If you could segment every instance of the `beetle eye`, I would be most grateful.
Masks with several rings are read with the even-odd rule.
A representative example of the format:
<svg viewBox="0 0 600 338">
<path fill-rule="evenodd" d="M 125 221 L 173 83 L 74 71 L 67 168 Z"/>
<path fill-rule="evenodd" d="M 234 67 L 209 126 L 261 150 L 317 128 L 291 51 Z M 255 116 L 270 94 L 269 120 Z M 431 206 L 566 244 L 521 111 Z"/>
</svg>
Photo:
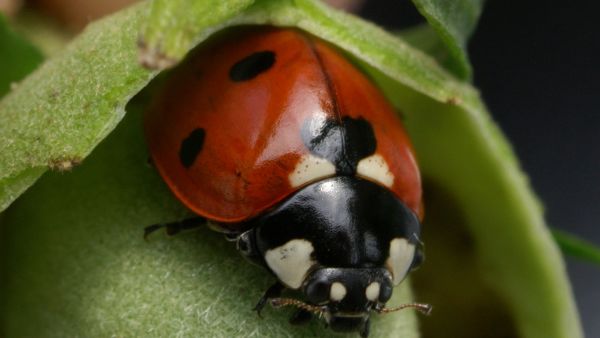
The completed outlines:
<svg viewBox="0 0 600 338">
<path fill-rule="evenodd" d="M 381 303 L 385 303 L 391 298 L 393 289 L 391 284 L 389 283 L 382 283 L 381 288 L 380 286 L 379 300 Z"/>
<path fill-rule="evenodd" d="M 241 254 L 245 256 L 249 256 L 251 253 L 251 245 L 248 231 L 238 236 L 236 244 L 237 249 Z"/>
<path fill-rule="evenodd" d="M 243 241 L 238 241 L 237 246 L 238 251 L 239 251 L 244 254 L 247 254 L 249 251 L 248 243 Z"/>
<path fill-rule="evenodd" d="M 424 260 L 424 254 L 423 250 L 419 245 L 415 251 L 414 257 L 410 268 L 411 271 L 419 268 L 422 263 Z"/>
</svg>

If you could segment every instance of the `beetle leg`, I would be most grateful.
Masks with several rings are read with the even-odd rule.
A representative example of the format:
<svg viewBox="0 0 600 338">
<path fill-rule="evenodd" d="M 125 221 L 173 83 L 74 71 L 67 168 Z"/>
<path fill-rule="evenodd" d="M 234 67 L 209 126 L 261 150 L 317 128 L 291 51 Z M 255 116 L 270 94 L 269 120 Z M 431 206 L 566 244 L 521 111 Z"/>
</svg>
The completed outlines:
<svg viewBox="0 0 600 338">
<path fill-rule="evenodd" d="M 360 334 L 361 338 L 366 338 L 369 336 L 370 332 L 370 318 L 368 318 L 365 323 L 363 327 L 360 332 Z"/>
<path fill-rule="evenodd" d="M 261 317 L 261 312 L 264 307 L 269 299 L 279 297 L 285 288 L 285 286 L 278 281 L 277 282 L 267 289 L 267 290 L 260 299 L 253 309 L 253 310 L 257 312 L 258 316 Z"/>
<path fill-rule="evenodd" d="M 195 217 L 187 219 L 170 223 L 164 223 L 151 225 L 144 228 L 144 240 L 152 233 L 162 228 L 165 228 L 167 235 L 171 236 L 180 233 L 181 231 L 190 230 L 196 229 L 202 226 L 206 223 L 205 219 L 201 217 Z"/>
</svg>

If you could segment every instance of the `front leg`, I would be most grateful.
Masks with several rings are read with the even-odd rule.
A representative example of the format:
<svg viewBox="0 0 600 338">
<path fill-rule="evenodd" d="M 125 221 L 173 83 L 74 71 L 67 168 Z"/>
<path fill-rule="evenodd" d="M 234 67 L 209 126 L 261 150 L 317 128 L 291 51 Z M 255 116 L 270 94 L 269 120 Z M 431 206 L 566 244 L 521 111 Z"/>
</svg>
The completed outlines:
<svg viewBox="0 0 600 338">
<path fill-rule="evenodd" d="M 363 327 L 360 331 L 360 334 L 361 338 L 368 338 L 368 337 L 370 333 L 370 318 L 368 318 L 365 323 Z"/>
<path fill-rule="evenodd" d="M 273 298 L 277 298 L 281 296 L 281 294 L 285 288 L 285 286 L 278 281 L 277 282 L 267 289 L 267 290 L 260 299 L 253 309 L 253 310 L 257 312 L 258 316 L 261 317 L 260 313 L 268 301 L 268 300 Z"/>
</svg>

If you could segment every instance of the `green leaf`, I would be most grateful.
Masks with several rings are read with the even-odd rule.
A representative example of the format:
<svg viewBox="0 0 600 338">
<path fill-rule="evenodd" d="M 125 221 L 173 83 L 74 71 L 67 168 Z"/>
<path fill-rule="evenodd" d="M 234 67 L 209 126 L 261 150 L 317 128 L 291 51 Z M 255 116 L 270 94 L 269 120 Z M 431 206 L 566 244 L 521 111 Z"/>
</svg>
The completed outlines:
<svg viewBox="0 0 600 338">
<path fill-rule="evenodd" d="M 39 65 L 43 59 L 42 54 L 32 45 L 9 29 L 8 24 L 4 16 L 0 14 L 0 97 L 4 96 L 10 89 L 11 84 L 18 82 Z"/>
<path fill-rule="evenodd" d="M 193 16 L 209 12 L 212 2 L 146 2 L 94 25 L 63 53 L 45 65 L 0 103 L 0 138 L 11 140 L 0 148 L 0 176 L 2 193 L 12 190 L 11 197 L 1 195 L 6 204 L 49 165 L 66 167 L 87 155 L 121 118 L 123 104 L 156 73 L 142 71 L 135 63 L 133 45 L 142 26 L 145 52 L 165 56 L 171 62 L 154 64 L 163 67 L 183 57 L 186 51 L 213 31 L 230 25 L 265 24 L 300 27 L 338 46 L 372 77 L 399 109 L 416 148 L 426 185 L 427 218 L 424 228 L 429 261 L 414 276 L 418 301 L 434 303 L 434 315 L 421 321 L 425 334 L 434 336 L 479 337 L 501 329 L 509 336 L 532 338 L 582 337 L 579 320 L 560 254 L 543 220 L 541 209 L 505 138 L 492 122 L 476 90 L 447 72 L 431 57 L 373 25 L 312 0 L 259 0 L 245 8 L 234 0 L 232 8 L 224 4 L 214 20 Z M 5 213 L 2 243 L 5 285 L 0 288 L 0 322 L 7 336 L 37 336 L 33 322 L 43 323 L 44 332 L 56 332 L 56 336 L 135 336 L 210 333 L 237 334 L 230 325 L 244 327 L 247 335 L 313 334 L 316 325 L 299 332 L 287 326 L 281 316 L 255 324 L 245 305 L 269 285 L 259 271 L 236 261 L 236 255 L 209 232 L 201 232 L 199 237 L 179 237 L 170 241 L 154 240 L 147 245 L 137 239 L 144 225 L 175 220 L 185 215 L 152 169 L 146 167 L 139 118 L 133 115 L 81 167 L 68 174 L 51 173 Z M 393 324 L 375 323 L 382 335 L 417 336 L 411 311 Z M 60 96 L 56 105 L 49 100 L 52 90 L 64 90 L 76 99 Z M 78 77 L 97 81 L 79 81 L 79 92 L 72 89 Z M 155 13 L 148 21 L 139 18 L 148 11 Z M 61 124 L 50 124 L 55 115 L 61 117 Z M 395 301 L 410 299 L 406 292 Z M 247 291 L 228 289 L 233 284 Z M 150 33 L 152 24 L 162 28 Z M 61 72 L 71 74 L 67 82 Z"/>
<path fill-rule="evenodd" d="M 22 10 L 13 23 L 15 30 L 32 44 L 38 48 L 45 57 L 53 56 L 61 52 L 65 47 L 74 37 L 75 33 L 67 29 L 58 22 L 40 12 L 32 10 Z"/>
<path fill-rule="evenodd" d="M 583 260 L 597 264 L 600 264 L 600 247 L 571 234 L 556 229 L 552 231 L 554 238 L 562 250 L 564 254 Z"/>
<path fill-rule="evenodd" d="M 427 24 L 422 24 L 396 32 L 398 37 L 399 37 L 408 44 L 424 52 L 435 59 L 438 63 L 443 64 L 448 57 L 448 53 L 446 48 L 435 31 Z"/>
<path fill-rule="evenodd" d="M 143 88 L 155 74 L 141 67 L 137 61 L 136 40 L 140 28 L 142 4 L 95 24 L 92 24 L 57 57 L 49 60 L 19 84 L 17 89 L 12 91 L 0 101 L 0 152 L 0 211 L 4 209 L 27 188 L 48 168 L 67 170 L 82 161 L 102 139 L 110 133 L 123 116 L 125 105 L 133 95 Z"/>
<path fill-rule="evenodd" d="M 455 75 L 462 79 L 470 79 L 472 72 L 467 53 L 466 47 L 468 39 L 475 29 L 484 4 L 484 0 L 455 0 L 451 1 L 443 0 L 412 0 L 419 11 L 438 34 L 441 39 L 447 48 L 449 56 L 445 64 Z"/>
<path fill-rule="evenodd" d="M 182 0 L 155 0 L 152 4 L 149 17 L 143 35 L 140 40 L 140 58 L 143 63 L 150 68 L 164 69 L 173 65 L 184 56 L 193 47 L 212 33 L 231 24 L 229 21 L 233 19 L 255 1 L 253 0 L 231 0 L 227 1 L 217 0 L 190 1 Z"/>
</svg>

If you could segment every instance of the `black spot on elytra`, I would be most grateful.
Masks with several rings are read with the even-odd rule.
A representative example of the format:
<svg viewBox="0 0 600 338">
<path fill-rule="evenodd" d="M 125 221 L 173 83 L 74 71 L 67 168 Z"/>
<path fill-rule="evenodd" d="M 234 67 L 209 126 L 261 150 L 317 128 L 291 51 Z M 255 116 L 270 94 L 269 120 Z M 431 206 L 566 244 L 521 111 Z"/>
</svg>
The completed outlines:
<svg viewBox="0 0 600 338">
<path fill-rule="evenodd" d="M 256 52 L 244 58 L 233 65 L 229 72 L 230 79 L 235 82 L 247 81 L 266 71 L 272 67 L 275 62 L 275 53 L 271 51 L 259 51 L 261 52 Z"/>
<path fill-rule="evenodd" d="M 376 148 L 376 141 L 373 129 L 370 123 L 361 117 L 354 119 L 348 116 L 342 118 L 341 122 L 335 119 L 328 119 L 324 121 L 320 119 L 311 119 L 305 122 L 302 131 L 302 138 L 306 146 L 312 154 L 326 159 L 333 163 L 336 167 L 336 173 L 342 175 L 355 175 L 357 165 L 360 160 L 373 154 Z"/>
<path fill-rule="evenodd" d="M 201 128 L 197 128 L 189 134 L 189 136 L 182 141 L 179 152 L 179 157 L 181 162 L 184 167 L 189 168 L 194 162 L 198 155 L 201 151 L 203 147 L 205 136 L 205 131 Z"/>
</svg>

